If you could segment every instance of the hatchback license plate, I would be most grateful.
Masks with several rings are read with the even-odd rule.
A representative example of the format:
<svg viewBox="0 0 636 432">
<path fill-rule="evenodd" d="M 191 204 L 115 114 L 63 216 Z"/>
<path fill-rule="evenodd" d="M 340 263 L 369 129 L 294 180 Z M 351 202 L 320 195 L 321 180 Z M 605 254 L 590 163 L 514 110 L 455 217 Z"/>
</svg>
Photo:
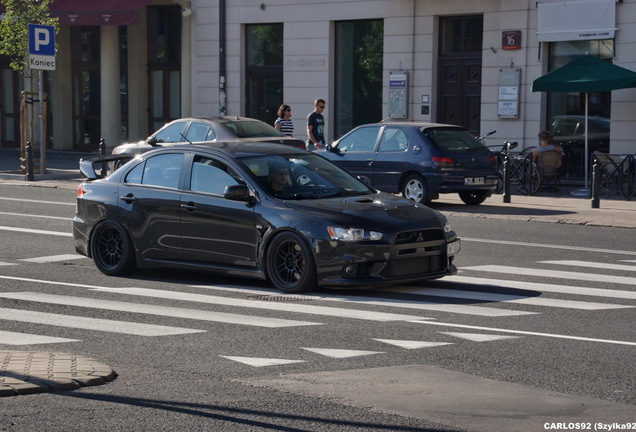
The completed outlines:
<svg viewBox="0 0 636 432">
<path fill-rule="evenodd" d="M 464 180 L 464 184 L 467 185 L 481 185 L 485 184 L 485 177 L 465 177 Z"/>
</svg>

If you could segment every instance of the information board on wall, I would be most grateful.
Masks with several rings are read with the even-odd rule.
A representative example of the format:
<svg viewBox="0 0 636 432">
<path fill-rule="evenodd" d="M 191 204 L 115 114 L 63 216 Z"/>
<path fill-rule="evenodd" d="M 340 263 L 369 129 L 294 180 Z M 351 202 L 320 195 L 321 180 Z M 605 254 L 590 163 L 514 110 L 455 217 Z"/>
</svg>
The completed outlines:
<svg viewBox="0 0 636 432">
<path fill-rule="evenodd" d="M 519 102 L 520 80 L 520 68 L 516 68 L 504 68 L 500 69 L 499 77 L 498 112 L 498 117 L 515 119 L 519 118 Z"/>
<path fill-rule="evenodd" d="M 408 75 L 407 71 L 391 71 L 389 75 L 389 115 L 393 118 L 398 118 L 402 119 L 407 118 L 407 103 Z"/>
</svg>

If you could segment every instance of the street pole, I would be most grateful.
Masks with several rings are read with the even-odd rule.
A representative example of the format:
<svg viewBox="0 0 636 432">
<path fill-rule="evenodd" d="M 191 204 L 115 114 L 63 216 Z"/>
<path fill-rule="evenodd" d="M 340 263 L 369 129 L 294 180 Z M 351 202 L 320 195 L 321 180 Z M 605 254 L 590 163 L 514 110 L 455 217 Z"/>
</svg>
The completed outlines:
<svg viewBox="0 0 636 432">
<path fill-rule="evenodd" d="M 43 116 L 44 108 L 43 110 L 44 105 L 43 78 L 43 70 L 38 70 L 39 88 L 39 101 L 40 105 L 39 120 L 40 148 L 40 174 L 46 174 L 46 143 L 44 133 L 44 120 Z"/>
</svg>

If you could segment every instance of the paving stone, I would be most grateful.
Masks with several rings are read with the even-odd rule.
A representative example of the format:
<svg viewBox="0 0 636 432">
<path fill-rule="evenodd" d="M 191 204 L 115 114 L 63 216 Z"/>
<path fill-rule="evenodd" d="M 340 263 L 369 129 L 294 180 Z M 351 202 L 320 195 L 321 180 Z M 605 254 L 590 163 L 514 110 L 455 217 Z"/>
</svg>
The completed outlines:
<svg viewBox="0 0 636 432">
<path fill-rule="evenodd" d="M 91 358 L 65 353 L 32 352 L 26 351 L 0 351 L 0 397 L 31 394 L 52 391 L 73 390 L 81 387 L 101 385 L 113 380 L 117 375 L 110 367 Z"/>
</svg>

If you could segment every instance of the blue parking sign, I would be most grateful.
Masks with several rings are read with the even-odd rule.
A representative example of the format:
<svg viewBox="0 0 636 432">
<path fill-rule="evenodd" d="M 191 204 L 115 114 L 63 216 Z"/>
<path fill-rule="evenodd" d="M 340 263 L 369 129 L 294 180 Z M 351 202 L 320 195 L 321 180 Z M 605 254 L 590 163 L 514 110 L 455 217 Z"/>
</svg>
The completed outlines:
<svg viewBox="0 0 636 432">
<path fill-rule="evenodd" d="M 34 55 L 55 56 L 55 30 L 53 26 L 32 24 L 28 24 L 29 55 Z"/>
</svg>

